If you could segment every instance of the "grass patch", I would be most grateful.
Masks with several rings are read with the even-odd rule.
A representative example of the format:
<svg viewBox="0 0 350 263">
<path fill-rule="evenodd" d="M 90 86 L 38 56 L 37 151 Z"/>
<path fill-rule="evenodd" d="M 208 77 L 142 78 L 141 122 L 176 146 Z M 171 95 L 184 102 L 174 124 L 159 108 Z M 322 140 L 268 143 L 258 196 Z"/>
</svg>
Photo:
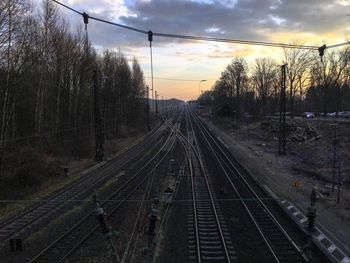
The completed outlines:
<svg viewBox="0 0 350 263">
<path fill-rule="evenodd" d="M 19 211 L 49 197 L 54 192 L 61 189 L 77 180 L 82 176 L 81 172 L 93 166 L 94 162 L 92 161 L 82 167 L 77 171 L 73 172 L 70 176 L 66 177 L 63 174 L 62 168 L 55 165 L 49 165 L 43 161 L 37 156 L 33 156 L 29 164 L 19 169 L 17 174 L 9 176 L 1 181 L 0 195 L 0 199 L 4 200 L 8 200 L 8 202 L 4 201 L 0 206 L 0 221 L 15 215 Z M 111 156 L 107 159 L 114 159 L 126 151 L 133 146 L 141 142 L 144 138 L 143 133 L 133 133 L 134 137 L 125 138 L 118 143 L 123 148 L 116 152 L 107 154 Z M 110 185 L 114 180 L 110 180 Z"/>
<path fill-rule="evenodd" d="M 65 213 L 54 219 L 46 226 L 40 230 L 35 232 L 26 239 L 25 242 L 32 242 L 46 235 L 51 231 L 54 230 L 54 227 L 61 223 L 64 219 L 65 218 L 74 214 L 75 213 L 81 212 L 82 208 L 81 206 L 74 206 L 73 208 L 69 210 Z"/>
</svg>

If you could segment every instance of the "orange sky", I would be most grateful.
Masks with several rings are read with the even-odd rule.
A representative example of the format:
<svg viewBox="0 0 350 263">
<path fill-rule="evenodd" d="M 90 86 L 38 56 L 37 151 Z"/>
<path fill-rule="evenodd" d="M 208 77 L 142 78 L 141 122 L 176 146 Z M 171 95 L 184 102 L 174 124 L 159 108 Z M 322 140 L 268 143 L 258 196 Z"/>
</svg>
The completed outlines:
<svg viewBox="0 0 350 263">
<path fill-rule="evenodd" d="M 151 29 L 154 32 L 215 37 L 284 43 L 296 40 L 308 45 L 330 45 L 344 42 L 348 39 L 350 28 L 350 5 L 349 0 L 186 0 L 61 0 L 61 2 L 81 11 L 97 17 L 147 31 Z M 195 99 L 199 93 L 198 89 L 203 90 L 210 89 L 225 67 L 235 57 L 244 57 L 249 63 L 256 58 L 269 57 L 276 59 L 277 63 L 282 63 L 282 48 L 277 48 L 206 42 L 188 42 L 154 37 L 153 46 L 154 76 L 154 87 L 161 96 L 169 98 L 173 97 L 185 100 Z M 149 45 L 146 35 L 115 27 L 95 21 L 89 21 L 89 39 L 100 52 L 106 48 L 123 51 L 130 60 L 135 55 L 138 59 L 144 72 L 147 84 L 151 86 L 150 78 L 151 74 L 150 65 Z M 72 27 L 82 26 L 82 18 L 66 9 L 59 7 L 60 12 L 67 18 Z M 178 79 L 178 80 L 163 80 L 157 78 Z M 31 0 L 38 3 L 42 0 Z M 182 79 L 194 81 L 180 81 Z M 208 81 L 198 82 L 204 79 Z"/>
</svg>

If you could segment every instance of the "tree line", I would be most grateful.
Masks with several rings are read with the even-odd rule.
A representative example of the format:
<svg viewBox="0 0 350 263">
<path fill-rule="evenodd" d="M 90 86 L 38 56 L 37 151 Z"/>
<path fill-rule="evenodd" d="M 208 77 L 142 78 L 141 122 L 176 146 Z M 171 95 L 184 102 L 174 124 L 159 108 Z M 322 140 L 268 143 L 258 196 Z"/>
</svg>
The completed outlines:
<svg viewBox="0 0 350 263">
<path fill-rule="evenodd" d="M 237 57 L 232 60 L 222 72 L 220 77 L 213 86 L 211 90 L 204 92 L 199 98 L 199 103 L 204 104 L 211 105 L 216 114 L 240 118 L 248 114 L 252 114 L 260 117 L 279 112 L 279 107 L 281 83 L 281 65 L 286 64 L 286 109 L 292 117 L 300 114 L 305 111 L 310 111 L 325 114 L 331 112 L 350 111 L 350 84 L 349 80 L 350 58 L 350 49 L 327 50 L 321 59 L 317 51 L 313 51 L 302 49 L 289 49 L 285 47 L 282 60 L 278 62 L 272 58 L 258 58 L 249 64 L 244 58 Z M 294 44 L 299 43 L 294 40 Z"/>
<path fill-rule="evenodd" d="M 99 53 L 88 40 L 83 28 L 72 31 L 68 23 L 60 14 L 56 6 L 50 0 L 44 0 L 40 8 L 31 7 L 26 0 L 5 0 L 0 2 L 0 142 L 0 180 L 15 173 L 18 168 L 28 160 L 28 156 L 40 152 L 64 147 L 74 155 L 78 155 L 83 151 L 91 151 L 94 139 L 94 121 L 93 70 L 97 71 L 97 84 L 99 88 L 101 113 L 104 133 L 107 138 L 117 136 L 122 125 L 132 125 L 145 128 L 145 99 L 146 91 L 143 73 L 136 58 L 129 64 L 124 53 L 107 50 Z"/>
</svg>

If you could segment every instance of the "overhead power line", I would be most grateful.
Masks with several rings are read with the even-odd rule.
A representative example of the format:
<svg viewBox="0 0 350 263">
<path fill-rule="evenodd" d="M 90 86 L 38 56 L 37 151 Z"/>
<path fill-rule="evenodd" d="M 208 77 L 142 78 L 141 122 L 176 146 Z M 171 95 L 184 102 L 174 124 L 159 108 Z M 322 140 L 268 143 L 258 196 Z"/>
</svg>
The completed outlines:
<svg viewBox="0 0 350 263">
<path fill-rule="evenodd" d="M 170 78 L 154 77 L 154 79 L 162 80 L 173 81 L 181 81 L 196 82 L 201 81 L 201 79 L 186 79 Z M 211 80 L 215 80 L 218 78 L 211 78 L 206 80 L 209 80 L 207 81 Z M 150 77 L 144 77 L 147 78 L 152 78 Z"/>
<path fill-rule="evenodd" d="M 147 34 L 148 31 L 146 31 L 139 29 L 131 27 L 113 22 L 95 17 L 89 15 L 85 13 L 83 13 L 64 4 L 58 1 L 54 0 L 51 0 L 54 2 L 76 13 L 82 15 L 82 16 L 87 15 L 88 18 L 91 19 L 105 23 L 116 26 L 133 31 L 145 34 Z"/>
<path fill-rule="evenodd" d="M 337 44 L 328 46 L 326 48 L 330 49 L 328 48 L 334 48 L 342 46 L 349 45 L 350 43 L 349 41 L 346 42 Z"/>
<path fill-rule="evenodd" d="M 157 36 L 161 37 L 177 39 L 193 40 L 202 41 L 219 42 L 240 44 L 247 45 L 253 45 L 274 47 L 291 48 L 302 49 L 315 50 L 319 50 L 319 47 L 315 46 L 305 45 L 290 44 L 270 42 L 260 41 L 244 40 L 224 38 L 197 36 L 189 35 L 173 34 L 153 32 L 153 36 Z M 148 35 L 148 31 L 128 26 L 120 24 L 88 15 L 88 18 L 105 23 L 129 30 L 140 33 Z M 79 11 L 72 8 L 56 0 L 51 0 L 54 2 L 78 14 L 86 16 L 86 13 L 79 12 Z M 341 43 L 325 47 L 328 49 L 334 48 L 350 44 L 350 42 Z"/>
<path fill-rule="evenodd" d="M 205 41 L 218 42 L 232 43 L 250 45 L 268 46 L 275 47 L 293 48 L 304 49 L 317 50 L 318 47 L 314 46 L 299 45 L 293 44 L 286 44 L 280 43 L 266 42 L 260 41 L 242 40 L 235 39 L 221 38 L 212 37 L 194 36 L 184 35 L 170 34 L 158 33 L 154 33 L 155 36 L 180 39 Z"/>
</svg>

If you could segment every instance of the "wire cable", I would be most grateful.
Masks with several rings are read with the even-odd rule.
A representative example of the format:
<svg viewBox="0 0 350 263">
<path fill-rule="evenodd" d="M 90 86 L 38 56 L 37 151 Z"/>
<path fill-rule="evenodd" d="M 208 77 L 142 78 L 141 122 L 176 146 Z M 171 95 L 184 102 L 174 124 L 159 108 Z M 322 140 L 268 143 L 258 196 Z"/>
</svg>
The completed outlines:
<svg viewBox="0 0 350 263">
<path fill-rule="evenodd" d="M 55 0 L 51 0 L 54 2 L 72 11 L 78 14 L 82 15 L 84 14 L 80 12 L 62 3 Z"/>
<path fill-rule="evenodd" d="M 269 42 L 258 41 L 244 40 L 232 39 L 224 38 L 208 37 L 198 36 L 184 35 L 170 34 L 158 33 L 154 33 L 155 36 L 180 39 L 193 40 L 197 40 L 215 42 L 233 43 L 240 44 L 250 45 L 269 46 L 274 47 L 291 48 L 304 49 L 317 50 L 318 47 L 314 46 L 299 45 L 293 44 L 288 44 Z"/>
<path fill-rule="evenodd" d="M 126 29 L 137 32 L 145 34 L 149 33 L 148 32 L 140 29 L 135 28 L 120 24 L 113 22 L 98 18 L 91 16 L 88 17 L 91 19 L 105 23 L 116 26 Z"/>
<path fill-rule="evenodd" d="M 191 82 L 198 82 L 204 79 L 183 79 L 171 78 L 155 77 L 153 79 L 163 80 L 172 81 L 181 81 L 188 82 L 186 81 Z M 210 78 L 205 80 L 209 81 L 212 80 L 217 80 L 217 78 Z M 148 76 L 144 77 L 149 79 L 152 77 L 146 77 Z"/>
<path fill-rule="evenodd" d="M 337 44 L 328 46 L 326 47 L 327 49 L 334 48 L 342 46 L 349 45 L 350 43 L 349 41 L 346 42 Z"/>
<path fill-rule="evenodd" d="M 173 34 L 161 33 L 157 32 L 152 34 L 155 36 L 179 39 L 193 40 L 206 41 L 217 42 L 232 43 L 248 45 L 268 46 L 272 47 L 293 48 L 299 49 L 318 50 L 317 46 L 300 45 L 269 42 L 259 41 L 244 40 L 234 39 L 223 38 L 209 37 L 199 36 L 187 35 Z M 152 31 L 147 31 L 140 29 L 120 24 L 103 19 L 97 18 L 98 17 L 89 16 L 89 18 L 98 21 L 119 27 L 126 29 L 144 34 L 147 34 Z M 54 2 L 78 14 L 82 15 L 84 14 L 68 6 L 61 3 L 56 0 L 51 0 Z M 340 45 L 345 45 L 350 43 L 343 43 L 327 47 L 327 48 L 331 48 L 336 47 Z"/>
</svg>

